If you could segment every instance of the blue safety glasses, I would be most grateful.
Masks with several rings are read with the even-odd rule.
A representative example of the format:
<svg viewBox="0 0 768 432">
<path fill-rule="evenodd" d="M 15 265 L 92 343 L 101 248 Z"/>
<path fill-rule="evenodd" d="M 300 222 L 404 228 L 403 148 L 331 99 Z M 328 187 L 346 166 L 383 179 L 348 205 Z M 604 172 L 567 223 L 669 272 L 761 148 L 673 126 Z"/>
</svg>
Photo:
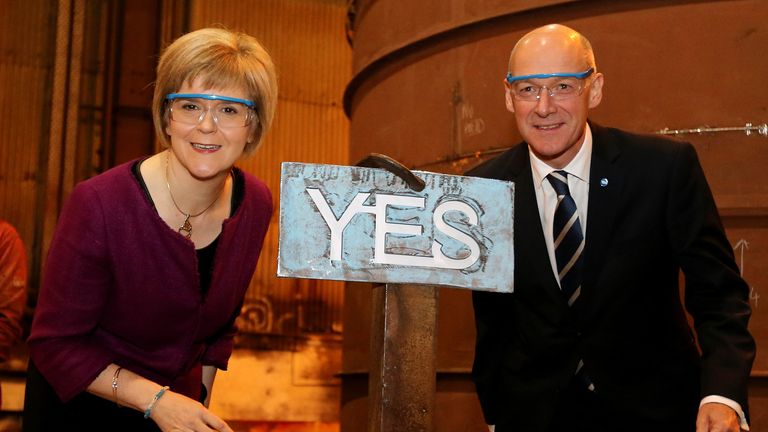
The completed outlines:
<svg viewBox="0 0 768 432">
<path fill-rule="evenodd" d="M 590 68 L 583 72 L 573 73 L 561 73 L 539 74 L 532 74 L 528 75 L 514 76 L 509 72 L 506 74 L 506 81 L 511 84 L 517 81 L 532 79 L 564 78 L 568 78 L 583 79 L 588 77 L 594 72 L 594 68 L 590 67 Z"/>
<path fill-rule="evenodd" d="M 244 127 L 250 125 L 256 115 L 254 111 L 254 102 L 250 100 L 211 94 L 189 93 L 171 93 L 166 96 L 171 119 L 180 123 L 191 125 L 201 124 L 207 113 L 211 112 L 214 121 L 219 127 L 228 128 Z M 219 102 L 212 105 L 207 101 L 214 101 Z"/>
<path fill-rule="evenodd" d="M 543 89 L 554 100 L 561 101 L 573 98 L 581 94 L 586 86 L 585 79 L 595 71 L 592 67 L 583 72 L 569 73 L 531 74 L 532 75 L 513 76 L 508 72 L 506 79 L 509 90 L 516 100 L 528 102 L 540 101 Z M 545 79 L 550 80 L 547 85 L 530 81 L 540 79 Z"/>
<path fill-rule="evenodd" d="M 186 93 L 169 93 L 165 98 L 166 100 L 183 99 L 191 99 L 189 98 L 212 100 L 218 100 L 239 103 L 243 104 L 250 108 L 254 107 L 254 102 L 250 100 L 218 95 L 212 94 Z"/>
</svg>

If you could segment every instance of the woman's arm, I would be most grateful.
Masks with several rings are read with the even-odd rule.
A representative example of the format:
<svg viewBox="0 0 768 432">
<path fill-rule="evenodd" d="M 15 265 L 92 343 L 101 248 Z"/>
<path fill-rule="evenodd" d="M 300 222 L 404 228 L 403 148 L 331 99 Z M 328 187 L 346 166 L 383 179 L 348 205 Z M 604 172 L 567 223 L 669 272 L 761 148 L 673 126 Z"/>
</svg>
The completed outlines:
<svg viewBox="0 0 768 432">
<path fill-rule="evenodd" d="M 221 419 L 212 413 L 200 403 L 183 395 L 168 390 L 160 394 L 162 386 L 114 364 L 109 364 L 88 387 L 87 391 L 100 397 L 145 413 L 150 418 L 164 431 L 180 430 L 203 431 L 213 430 L 223 432 L 232 432 L 228 425 Z M 214 373 L 204 372 L 204 383 L 206 375 L 210 376 L 210 383 L 213 382 Z M 161 395 L 154 403 L 153 400 L 157 395 Z M 147 412 L 151 404 L 151 410 Z"/>
</svg>

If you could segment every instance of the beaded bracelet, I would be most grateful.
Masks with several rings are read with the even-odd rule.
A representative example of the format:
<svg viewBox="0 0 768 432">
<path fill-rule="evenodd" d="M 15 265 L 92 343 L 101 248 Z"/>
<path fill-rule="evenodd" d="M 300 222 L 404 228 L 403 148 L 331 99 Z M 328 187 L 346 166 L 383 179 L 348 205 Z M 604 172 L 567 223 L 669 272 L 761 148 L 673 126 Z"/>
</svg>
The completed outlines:
<svg viewBox="0 0 768 432">
<path fill-rule="evenodd" d="M 144 418 L 147 419 L 150 417 L 152 409 L 157 402 L 164 394 L 169 388 L 169 386 L 164 386 L 156 393 L 144 412 Z"/>
<path fill-rule="evenodd" d="M 121 407 L 118 397 L 117 393 L 118 385 L 118 381 L 119 375 L 122 369 L 123 368 L 118 366 L 115 371 L 113 375 L 111 385 L 113 397 L 115 402 L 118 407 Z"/>
</svg>

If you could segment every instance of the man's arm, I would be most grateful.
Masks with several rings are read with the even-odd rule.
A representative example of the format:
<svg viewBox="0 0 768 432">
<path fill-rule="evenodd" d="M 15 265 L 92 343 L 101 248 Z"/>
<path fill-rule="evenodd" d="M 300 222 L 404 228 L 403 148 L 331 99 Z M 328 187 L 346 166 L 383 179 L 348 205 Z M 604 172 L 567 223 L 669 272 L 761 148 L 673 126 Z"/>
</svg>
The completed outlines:
<svg viewBox="0 0 768 432">
<path fill-rule="evenodd" d="M 726 236 L 711 192 L 693 147 L 687 144 L 679 147 L 669 196 L 667 220 L 671 239 L 685 277 L 685 307 L 692 316 L 702 354 L 701 395 L 705 397 L 715 395 L 734 401 L 742 407 L 747 418 L 747 383 L 755 353 L 755 343 L 747 328 L 751 310 L 748 300 L 749 288 L 741 276 L 734 259 L 732 247 Z"/>
</svg>

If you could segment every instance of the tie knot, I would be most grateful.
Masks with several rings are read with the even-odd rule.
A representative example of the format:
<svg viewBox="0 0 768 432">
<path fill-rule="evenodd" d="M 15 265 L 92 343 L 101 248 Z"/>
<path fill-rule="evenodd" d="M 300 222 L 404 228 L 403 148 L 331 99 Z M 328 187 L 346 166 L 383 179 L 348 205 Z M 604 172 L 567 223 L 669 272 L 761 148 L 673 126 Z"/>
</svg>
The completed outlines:
<svg viewBox="0 0 768 432">
<path fill-rule="evenodd" d="M 567 172 L 559 170 L 561 171 L 554 171 L 546 177 L 556 192 L 558 196 L 570 195 L 567 180 Z"/>
</svg>

